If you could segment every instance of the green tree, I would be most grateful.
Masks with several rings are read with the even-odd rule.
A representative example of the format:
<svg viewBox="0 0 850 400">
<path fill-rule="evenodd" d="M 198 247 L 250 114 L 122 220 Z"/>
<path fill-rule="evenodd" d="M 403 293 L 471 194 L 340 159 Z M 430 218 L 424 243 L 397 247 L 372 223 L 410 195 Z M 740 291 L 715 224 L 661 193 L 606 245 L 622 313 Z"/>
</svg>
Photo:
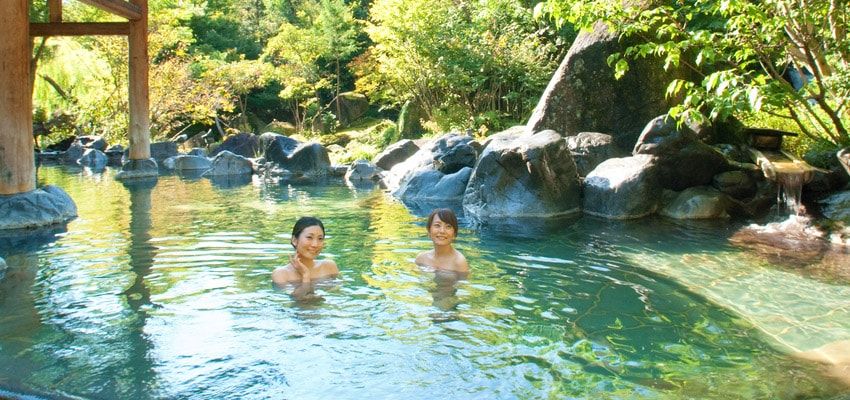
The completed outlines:
<svg viewBox="0 0 850 400">
<path fill-rule="evenodd" d="M 492 0 L 477 2 L 459 2 L 396 0 L 376 0 L 372 5 L 370 22 L 365 29 L 374 44 L 354 63 L 358 78 L 357 87 L 372 98 L 385 101 L 396 107 L 410 100 L 422 108 L 437 129 L 476 128 L 481 124 L 497 129 L 506 122 L 518 122 L 527 117 L 555 67 L 556 48 L 547 42 L 539 33 L 542 27 L 533 20 L 532 11 L 516 0 Z"/>
<path fill-rule="evenodd" d="M 232 100 L 239 108 L 239 130 L 244 131 L 254 131 L 248 121 L 247 101 L 250 93 L 265 86 L 270 76 L 270 66 L 259 60 L 246 60 L 242 59 L 237 61 L 224 63 L 216 63 L 203 74 L 204 78 L 214 83 L 215 87 L 223 88 L 224 92 L 232 96 Z"/>
<path fill-rule="evenodd" d="M 317 62 L 324 52 L 322 43 L 316 35 L 309 29 L 299 27 L 289 23 L 284 23 L 279 28 L 277 35 L 270 39 L 264 51 L 262 59 L 274 67 L 273 74 L 281 83 L 284 87 L 279 95 L 282 99 L 290 104 L 296 128 L 299 132 L 304 130 L 304 126 L 307 119 L 316 115 L 318 107 L 318 91 L 325 88 L 329 87 L 329 81 L 322 77 Z"/>
<path fill-rule="evenodd" d="M 602 0 L 547 0 L 543 8 L 560 21 L 588 28 L 598 21 L 603 21 L 626 36 L 640 40 L 621 54 L 614 54 L 608 59 L 620 76 L 628 71 L 628 60 L 649 55 L 662 56 L 667 67 L 682 64 L 701 74 L 700 81 L 675 80 L 667 90 L 669 95 L 684 93 L 682 104 L 671 110 L 671 114 L 683 118 L 702 119 L 706 117 L 717 118 L 749 112 L 763 112 L 792 122 L 808 137 L 842 145 L 850 145 L 850 106 L 850 42 L 847 37 L 848 2 L 840 0 L 714 0 L 658 1 L 648 4 Z M 793 86 L 791 76 L 800 77 L 802 70 L 809 76 L 800 86 Z"/>
<path fill-rule="evenodd" d="M 347 59 L 359 49 L 357 38 L 360 33 L 360 24 L 353 16 L 353 7 L 347 6 L 343 0 L 321 0 L 319 13 L 315 21 L 314 28 L 323 46 L 322 57 L 332 60 L 335 72 L 335 94 L 333 102 L 336 106 L 337 116 L 341 116 L 341 110 L 339 102 L 339 97 L 341 90 L 341 61 Z"/>
</svg>

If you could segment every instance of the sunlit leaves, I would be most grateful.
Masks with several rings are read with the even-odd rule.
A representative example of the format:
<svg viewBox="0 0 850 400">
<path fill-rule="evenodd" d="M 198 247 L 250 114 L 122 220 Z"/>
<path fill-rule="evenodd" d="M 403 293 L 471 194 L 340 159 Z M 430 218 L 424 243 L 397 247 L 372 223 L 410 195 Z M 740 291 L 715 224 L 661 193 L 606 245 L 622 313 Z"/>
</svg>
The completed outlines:
<svg viewBox="0 0 850 400">
<path fill-rule="evenodd" d="M 691 86 L 677 81 L 667 88 L 667 96 L 681 95 L 682 103 L 670 113 L 681 117 L 706 112 L 711 118 L 736 115 L 759 110 L 794 120 L 801 131 L 825 138 L 835 143 L 850 144 L 848 132 L 850 93 L 846 79 L 834 78 L 850 76 L 850 41 L 847 36 L 847 19 L 848 3 L 823 0 L 702 0 L 669 2 L 661 1 L 635 8 L 632 2 L 598 0 L 548 0 L 539 7 L 538 15 L 550 15 L 558 21 L 569 21 L 587 30 L 600 20 L 633 43 L 623 52 L 625 58 L 657 57 L 663 61 L 665 69 L 684 66 L 703 78 L 696 78 Z M 808 71 L 807 84 L 795 88 L 788 81 L 787 71 Z M 627 64 L 619 63 L 620 55 L 608 58 L 618 78 L 628 71 Z"/>
</svg>

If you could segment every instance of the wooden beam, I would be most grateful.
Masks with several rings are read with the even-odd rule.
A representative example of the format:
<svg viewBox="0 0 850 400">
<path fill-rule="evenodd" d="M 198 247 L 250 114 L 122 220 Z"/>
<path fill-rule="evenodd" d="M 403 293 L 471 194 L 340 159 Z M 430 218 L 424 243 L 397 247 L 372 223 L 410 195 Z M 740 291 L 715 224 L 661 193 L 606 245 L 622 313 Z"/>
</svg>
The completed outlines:
<svg viewBox="0 0 850 400">
<path fill-rule="evenodd" d="M 86 23 L 77 23 L 65 22 L 63 23 L 30 23 L 30 36 L 34 37 L 43 36 L 77 36 L 100 35 L 129 35 L 130 25 L 128 22 L 108 22 Z"/>
<path fill-rule="evenodd" d="M 32 132 L 32 97 L 30 87 L 30 73 L 31 41 L 29 35 L 28 12 L 29 0 L 0 0 L 0 39 L 0 104 L 0 195 L 8 195 L 28 192 L 34 190 L 36 186 L 34 154 L 34 142 Z"/>
<path fill-rule="evenodd" d="M 132 21 L 142 18 L 142 11 L 137 5 L 121 0 L 79 0 L 82 2 L 111 13 L 117 16 L 125 18 Z"/>
<path fill-rule="evenodd" d="M 150 127 L 149 104 L 149 72 L 148 45 L 147 0 L 132 0 L 134 4 L 140 8 L 142 17 L 136 20 L 130 21 L 130 33 L 128 38 L 129 62 L 129 157 L 132 160 L 142 160 L 150 158 Z"/>
<path fill-rule="evenodd" d="M 54 23 L 62 21 L 62 0 L 48 0 L 49 22 L 54 22 Z"/>
</svg>

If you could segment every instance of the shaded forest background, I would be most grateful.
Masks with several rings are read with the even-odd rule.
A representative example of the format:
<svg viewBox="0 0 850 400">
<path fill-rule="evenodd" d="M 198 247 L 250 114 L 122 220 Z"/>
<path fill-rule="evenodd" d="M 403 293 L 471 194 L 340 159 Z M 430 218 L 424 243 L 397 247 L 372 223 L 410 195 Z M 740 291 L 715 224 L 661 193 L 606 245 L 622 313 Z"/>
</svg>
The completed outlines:
<svg viewBox="0 0 850 400">
<path fill-rule="evenodd" d="M 171 139 L 183 134 L 190 136 L 213 129 L 229 133 L 271 131 L 345 145 L 351 138 L 339 134 L 348 122 L 370 134 L 353 152 L 364 156 L 403 136 L 414 137 L 453 130 L 471 130 L 483 135 L 525 121 L 574 35 L 570 27 L 557 28 L 551 19 L 533 17 L 535 2 L 515 0 L 468 2 L 382 0 L 349 2 L 341 0 L 217 0 L 201 1 L 151 0 L 149 4 L 149 30 L 151 133 L 154 141 Z M 127 142 L 127 45 L 125 37 L 88 37 L 35 39 L 34 52 L 38 64 L 34 80 L 34 122 L 44 127 L 45 145 L 73 134 L 103 135 L 112 143 Z M 339 96 L 352 91 L 365 95 L 370 108 L 359 121 L 340 121 Z M 107 21 L 113 18 L 104 12 L 78 2 L 66 2 L 63 12 L 64 21 Z M 46 4 L 32 3 L 31 21 L 46 22 Z M 399 116 L 407 127 L 399 130 Z"/>
<path fill-rule="evenodd" d="M 469 1 L 399 0 L 149 0 L 149 30 L 151 133 L 156 142 L 213 131 L 224 134 L 272 131 L 333 146 L 331 158 L 338 162 L 370 157 L 399 138 L 418 138 L 458 129 L 482 137 L 526 121 L 556 67 L 581 29 L 590 30 L 600 20 L 616 30 L 632 44 L 608 58 L 613 76 L 628 74 L 630 62 L 638 58 L 656 57 L 659 69 L 683 66 L 694 71 L 695 80 L 674 80 L 665 92 L 684 100 L 670 112 L 682 121 L 736 117 L 748 125 L 781 129 L 801 134 L 798 139 L 785 142 L 797 155 L 812 150 L 831 152 L 850 143 L 850 41 L 847 36 L 848 2 L 840 0 L 703 0 L 640 2 L 600 0 L 491 0 Z M 35 38 L 34 130 L 43 146 L 71 135 L 103 135 L 111 143 L 127 143 L 127 45 L 125 37 Z M 114 17 L 92 7 L 73 1 L 64 3 L 63 20 L 76 22 L 107 21 Z M 340 98 L 367 104 L 365 114 L 352 121 L 344 117 Z M 32 22 L 47 22 L 46 1 L 33 0 L 30 13 Z"/>
</svg>

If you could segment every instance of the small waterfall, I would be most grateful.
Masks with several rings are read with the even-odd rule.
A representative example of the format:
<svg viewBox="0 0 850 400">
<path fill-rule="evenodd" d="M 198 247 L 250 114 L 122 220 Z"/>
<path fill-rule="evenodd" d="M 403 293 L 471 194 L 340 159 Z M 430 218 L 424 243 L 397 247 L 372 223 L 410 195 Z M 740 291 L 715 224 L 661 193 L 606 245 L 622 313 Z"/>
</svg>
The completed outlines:
<svg viewBox="0 0 850 400">
<path fill-rule="evenodd" d="M 782 151 L 770 150 L 759 150 L 751 149 L 752 155 L 757 164 L 762 170 L 766 178 L 777 183 L 777 205 L 779 212 L 794 215 L 804 215 L 804 210 L 801 203 L 802 191 L 802 186 L 812 180 L 816 169 L 804 161 Z"/>
<path fill-rule="evenodd" d="M 802 187 L 804 184 L 805 173 L 801 172 L 793 172 L 791 173 L 783 173 L 777 176 L 776 180 L 778 184 L 777 189 L 777 207 L 779 212 L 794 215 L 804 215 L 805 211 L 801 203 L 802 191 Z"/>
</svg>

